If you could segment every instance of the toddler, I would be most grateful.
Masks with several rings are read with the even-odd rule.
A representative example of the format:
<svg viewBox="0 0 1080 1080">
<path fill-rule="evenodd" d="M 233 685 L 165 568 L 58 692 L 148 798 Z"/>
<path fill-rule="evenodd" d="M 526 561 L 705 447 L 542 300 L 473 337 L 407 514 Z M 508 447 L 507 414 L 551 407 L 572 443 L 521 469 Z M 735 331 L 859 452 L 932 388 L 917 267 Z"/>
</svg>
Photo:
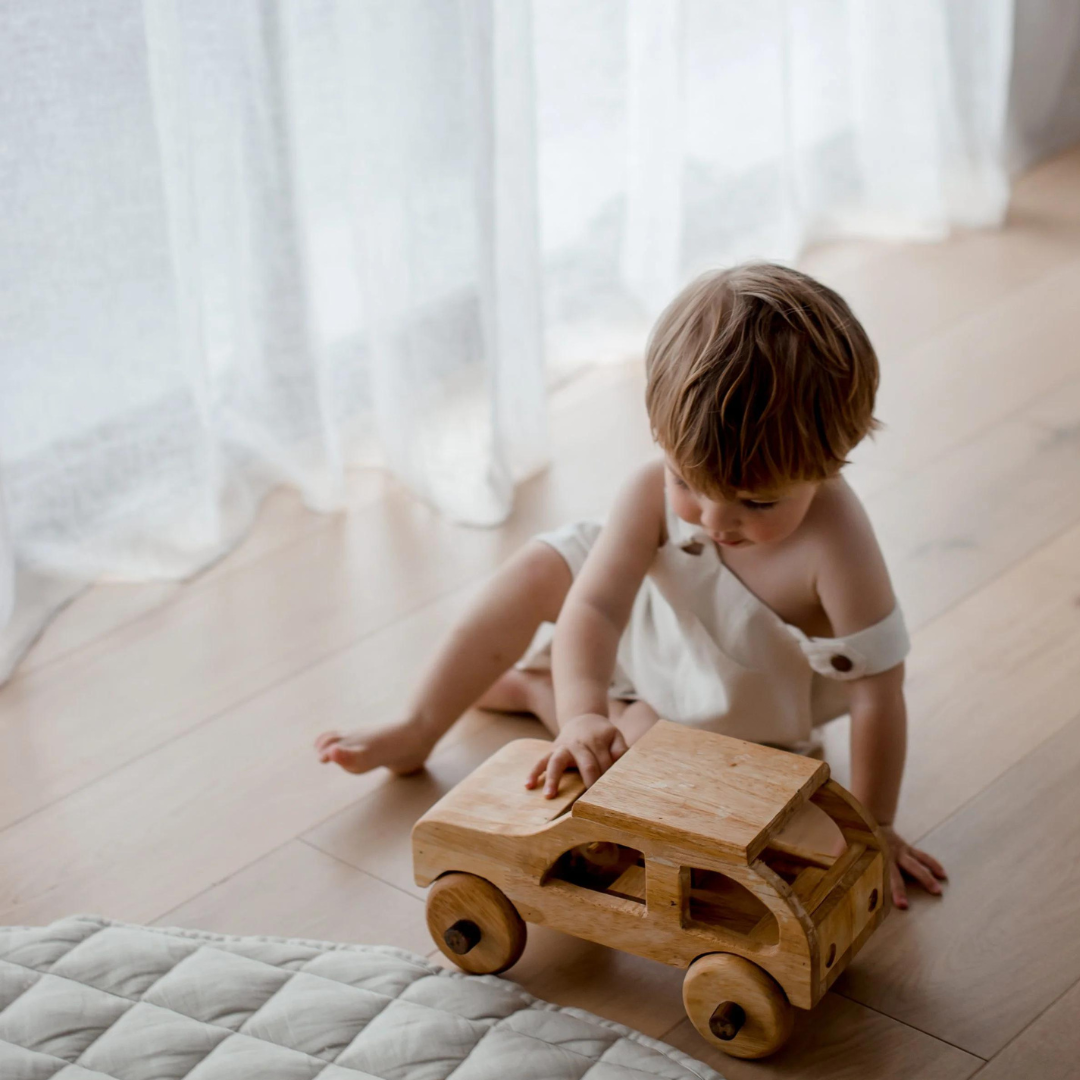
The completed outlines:
<svg viewBox="0 0 1080 1080">
<path fill-rule="evenodd" d="M 840 473 L 849 452 L 871 431 L 879 365 L 865 332 L 839 295 L 799 271 L 758 263 L 706 275 L 687 287 L 661 315 L 648 344 L 646 405 L 662 457 L 630 476 L 605 524 L 581 521 L 536 538 L 498 571 L 438 653 L 404 720 L 379 730 L 322 734 L 315 744 L 321 759 L 358 773 L 383 765 L 403 774 L 420 768 L 436 742 L 469 706 L 535 714 L 556 738 L 523 782 L 555 796 L 563 772 L 575 768 L 589 786 L 659 718 L 797 751 L 811 750 L 814 726 L 847 712 L 851 717 L 851 790 L 881 825 L 893 851 L 892 890 L 897 907 L 907 907 L 902 871 L 935 895 L 945 874 L 934 858 L 908 845 L 892 828 L 905 756 L 904 660 L 910 643 L 868 515 Z"/>
</svg>

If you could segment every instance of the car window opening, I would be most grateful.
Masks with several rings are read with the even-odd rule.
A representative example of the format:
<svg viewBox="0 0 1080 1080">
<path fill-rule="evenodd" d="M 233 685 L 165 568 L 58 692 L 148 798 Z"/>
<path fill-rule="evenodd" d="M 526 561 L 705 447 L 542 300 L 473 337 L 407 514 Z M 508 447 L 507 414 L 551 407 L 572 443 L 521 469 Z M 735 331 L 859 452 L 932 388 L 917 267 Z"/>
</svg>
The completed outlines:
<svg viewBox="0 0 1080 1080">
<path fill-rule="evenodd" d="M 776 918 L 768 908 L 754 893 L 737 881 L 719 872 L 690 867 L 689 897 L 687 907 L 688 924 L 708 928 L 718 928 L 753 940 L 763 945 L 775 944 L 779 939 L 779 928 Z"/>
<path fill-rule="evenodd" d="M 611 842 L 600 841 L 579 845 L 563 853 L 548 872 L 547 879 L 557 879 L 593 891 L 644 905 L 646 873 L 642 851 Z"/>
</svg>

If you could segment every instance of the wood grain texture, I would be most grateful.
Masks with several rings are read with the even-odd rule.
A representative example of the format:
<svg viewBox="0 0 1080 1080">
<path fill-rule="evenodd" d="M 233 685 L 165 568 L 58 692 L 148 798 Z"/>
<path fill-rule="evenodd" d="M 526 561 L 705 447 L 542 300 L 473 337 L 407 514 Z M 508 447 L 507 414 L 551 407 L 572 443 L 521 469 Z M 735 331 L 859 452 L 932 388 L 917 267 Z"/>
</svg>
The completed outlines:
<svg viewBox="0 0 1080 1080">
<path fill-rule="evenodd" d="M 1009 226 L 1004 232 L 962 230 L 936 244 L 851 245 L 860 248 L 849 261 L 807 260 L 807 265 L 846 298 L 866 328 L 880 355 L 888 362 L 958 322 L 996 307 L 1003 298 L 1075 257 L 1077 246 L 1075 201 L 1080 155 L 1074 148 L 1019 180 L 1014 191 Z"/>
<path fill-rule="evenodd" d="M 9 822 L 66 794 L 90 776 L 103 775 L 189 731 L 201 721 L 312 666 L 329 653 L 481 571 L 484 555 L 462 541 L 457 558 L 447 546 L 438 568 L 417 555 L 420 530 L 434 537 L 450 528 L 433 514 L 398 497 L 352 517 L 335 519 L 334 524 L 221 579 L 215 587 L 194 591 L 57 663 L 27 674 L 0 690 L 0 822 Z M 349 569 L 369 558 L 380 566 L 380 574 L 354 573 Z"/>
<path fill-rule="evenodd" d="M 945 819 L 1065 725 L 1078 711 L 1080 686 L 1080 526 L 1070 530 L 916 634 L 908 669 L 909 754 L 897 822 L 904 836 L 914 840 Z"/>
<path fill-rule="evenodd" d="M 804 905 L 808 913 L 813 914 L 844 877 L 854 869 L 860 869 L 862 860 L 867 856 L 867 850 L 864 844 L 856 843 L 850 845 L 821 878 L 807 896 Z"/>
<path fill-rule="evenodd" d="M 1080 1073 L 1080 985 L 1078 982 L 1010 1043 L 987 1065 L 977 1074 L 978 1080 L 1016 1080 L 1029 1077 L 1035 1080 L 1076 1080 Z"/>
<path fill-rule="evenodd" d="M 391 781 L 383 770 L 357 777 L 318 765 L 303 732 L 302 720 L 312 707 L 312 682 L 299 679 L 290 684 L 289 692 L 262 698 L 197 729 L 163 749 L 131 763 L 0 833 L 0 919 L 12 923 L 42 923 L 77 911 L 95 911 L 134 922 L 150 921 L 349 805 L 353 800 Z M 474 714 L 447 739 L 462 739 L 493 718 Z"/>
<path fill-rule="evenodd" d="M 550 739 L 520 739 L 507 745 L 473 771 L 465 782 L 446 793 L 425 819 L 458 824 L 484 834 L 529 836 L 569 810 L 583 790 L 583 784 L 577 772 L 567 774 L 556 797 L 546 799 L 542 787 L 526 788 L 525 781 L 531 767 L 550 747 Z"/>
<path fill-rule="evenodd" d="M 546 743 L 525 739 L 505 746 L 425 813 L 411 832 L 417 885 L 439 884 L 449 874 L 473 875 L 502 891 L 525 920 L 681 968 L 708 952 L 742 955 L 775 978 L 793 1005 L 810 1009 L 880 923 L 888 909 L 881 836 L 854 799 L 827 778 L 829 768 L 821 762 L 661 721 L 636 743 L 584 796 L 575 775 L 554 800 L 524 786 L 521 779 Z M 810 796 L 818 800 L 852 842 L 847 850 L 830 858 L 789 847 L 780 860 L 828 863 L 810 911 L 794 896 L 774 853 L 747 862 Z"/>
<path fill-rule="evenodd" d="M 980 1056 L 989 1059 L 1080 978 L 1080 802 L 1080 716 L 1022 760 L 925 838 L 925 846 L 936 853 L 951 873 L 944 898 L 915 897 L 910 917 L 890 919 L 836 986 L 841 993 Z"/>
<path fill-rule="evenodd" d="M 462 970 L 475 974 L 497 974 L 513 966 L 524 951 L 527 935 L 525 923 L 505 895 L 488 881 L 470 874 L 450 873 L 438 879 L 429 891 L 426 906 L 427 925 L 432 938 L 444 956 Z"/>
<path fill-rule="evenodd" d="M 1080 521 L 1080 378 L 1053 389 L 1027 406 L 935 460 L 931 466 L 870 497 L 867 506 L 910 626 L 917 630 Z"/>
<path fill-rule="evenodd" d="M 255 934 L 343 942 L 366 943 L 376 941 L 423 954 L 431 948 L 422 902 L 308 846 L 296 839 L 257 860 L 155 920 L 155 925 L 188 927 L 226 934 Z"/>
<path fill-rule="evenodd" d="M 17 677 L 62 659 L 105 636 L 203 588 L 213 587 L 226 575 L 247 566 L 317 530 L 332 527 L 339 515 L 314 513 L 304 505 L 300 495 L 292 489 L 280 488 L 271 491 L 259 506 L 250 532 L 236 548 L 187 581 L 95 584 L 77 597 L 63 616 L 51 623 L 20 666 Z M 372 469 L 348 475 L 346 482 L 346 505 L 351 513 L 382 499 L 395 484 L 386 474 Z"/>
<path fill-rule="evenodd" d="M 427 882 L 452 869 L 474 874 L 498 884 L 529 923 L 565 930 L 579 937 L 683 968 L 697 956 L 709 951 L 736 951 L 752 957 L 778 979 L 795 1005 L 810 1008 L 816 998 L 818 981 L 813 925 L 808 916 L 790 909 L 783 893 L 786 888 L 781 880 L 770 881 L 765 872 L 715 859 L 712 864 L 725 876 L 752 892 L 777 919 L 773 936 L 762 939 L 747 936 L 748 926 L 737 916 L 733 923 L 701 917 L 683 923 L 679 899 L 684 870 L 698 860 L 694 853 L 665 850 L 665 856 L 654 856 L 648 841 L 633 834 L 604 829 L 566 816 L 555 821 L 542 832 L 531 834 L 483 834 L 457 822 L 441 822 L 437 818 L 420 821 L 413 835 L 418 881 Z M 645 852 L 649 907 L 599 889 L 584 888 L 547 873 L 565 851 L 599 840 L 637 847 Z"/>
<path fill-rule="evenodd" d="M 819 761 L 693 729 L 661 720 L 574 804 L 575 817 L 630 831 L 644 831 L 657 839 L 717 853 L 742 862 L 754 859 L 772 836 L 795 811 L 828 777 L 828 765 Z"/>
<path fill-rule="evenodd" d="M 791 1034 L 795 1014 L 780 987 L 761 969 L 743 958 L 726 954 L 711 954 L 699 958 L 690 965 L 683 983 L 683 1002 L 688 1018 L 701 1037 L 726 1054 L 734 1057 L 752 1059 L 765 1057 L 779 1050 Z M 732 1029 L 721 1036 L 714 1023 L 717 1009 L 726 1005 L 734 1015 Z"/>
<path fill-rule="evenodd" d="M 437 801 L 500 748 L 513 740 L 537 737 L 542 727 L 533 718 L 505 716 L 479 727 L 470 737 L 448 745 L 431 759 L 425 771 L 375 788 L 305 834 L 303 838 L 315 847 L 420 898 L 426 896 L 426 890 L 415 883 L 410 833 L 415 823 Z"/>
<path fill-rule="evenodd" d="M 729 1057 L 705 1042 L 687 1019 L 663 1035 L 665 1041 L 715 1068 L 728 1080 L 916 1080 L 965 1080 L 976 1072 L 983 1061 L 890 1018 L 830 993 L 811 1014 L 796 1011 L 793 1035 L 778 1053 L 762 1061 L 743 1061 Z"/>
<path fill-rule="evenodd" d="M 870 462 L 877 468 L 908 475 L 975 437 L 1077 375 L 1073 344 L 1076 324 L 1075 299 L 1080 291 L 1080 260 L 1073 260 L 1005 296 L 999 303 L 959 321 L 904 355 L 898 363 L 885 366 L 875 409 L 885 428 L 853 451 L 853 460 Z M 1017 363 L 1017 357 L 1039 355 L 1039 363 Z"/>
<path fill-rule="evenodd" d="M 529 925 L 528 942 L 524 955 L 505 976 L 541 999 L 562 1005 L 584 1009 L 658 1038 L 685 1018 L 681 996 L 682 970 L 576 938 L 543 926 Z M 436 951 L 429 957 L 434 961 L 452 968 L 451 962 Z"/>
</svg>

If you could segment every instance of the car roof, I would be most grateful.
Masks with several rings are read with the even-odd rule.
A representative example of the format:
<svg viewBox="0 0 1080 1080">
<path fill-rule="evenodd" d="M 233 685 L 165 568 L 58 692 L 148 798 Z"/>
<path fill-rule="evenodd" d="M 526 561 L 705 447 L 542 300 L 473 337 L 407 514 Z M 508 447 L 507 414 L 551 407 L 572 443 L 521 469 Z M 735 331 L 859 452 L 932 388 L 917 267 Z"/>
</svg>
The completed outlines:
<svg viewBox="0 0 1080 1080">
<path fill-rule="evenodd" d="M 791 814 L 830 778 L 826 762 L 661 720 L 573 804 L 572 816 L 696 850 L 710 856 L 741 862 L 753 861 Z"/>
</svg>

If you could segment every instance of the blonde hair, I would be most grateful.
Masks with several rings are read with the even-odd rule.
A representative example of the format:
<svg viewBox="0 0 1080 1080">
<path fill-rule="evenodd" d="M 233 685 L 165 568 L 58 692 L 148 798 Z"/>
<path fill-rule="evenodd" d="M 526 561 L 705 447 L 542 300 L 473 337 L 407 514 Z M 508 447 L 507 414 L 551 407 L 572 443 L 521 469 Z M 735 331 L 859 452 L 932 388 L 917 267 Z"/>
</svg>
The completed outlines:
<svg viewBox="0 0 1080 1080">
<path fill-rule="evenodd" d="M 646 402 L 653 434 L 689 486 L 705 494 L 729 497 L 737 491 L 771 491 L 795 481 L 826 479 L 840 470 L 854 446 L 878 426 L 872 412 L 879 379 L 878 360 L 863 328 L 839 294 L 798 271 L 763 262 L 703 275 L 682 291 L 660 316 L 648 343 Z"/>
</svg>

